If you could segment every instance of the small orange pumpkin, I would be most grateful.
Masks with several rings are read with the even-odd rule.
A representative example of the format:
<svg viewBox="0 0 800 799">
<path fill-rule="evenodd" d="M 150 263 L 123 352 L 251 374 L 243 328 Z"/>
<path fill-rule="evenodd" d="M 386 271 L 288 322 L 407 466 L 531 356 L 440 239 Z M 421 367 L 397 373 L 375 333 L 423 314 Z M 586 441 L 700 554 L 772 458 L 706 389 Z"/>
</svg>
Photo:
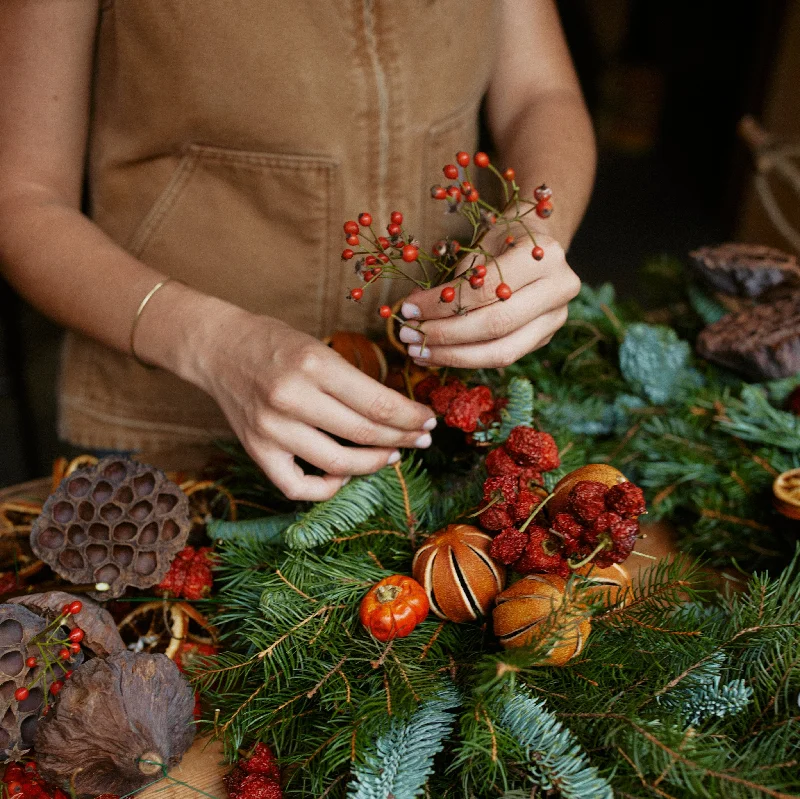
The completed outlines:
<svg viewBox="0 0 800 799">
<path fill-rule="evenodd" d="M 548 620 L 555 618 L 558 623 L 558 631 L 553 645 L 539 665 L 562 666 L 581 651 L 591 629 L 590 621 L 583 611 L 570 600 L 566 593 L 566 581 L 557 575 L 549 574 L 531 574 L 518 581 L 497 596 L 493 619 L 494 631 L 504 648 L 513 648 L 534 645 L 540 642 L 544 635 L 551 635 L 554 631 Z"/>
<path fill-rule="evenodd" d="M 396 638 L 408 636 L 420 622 L 427 617 L 429 609 L 428 599 L 421 585 L 411 577 L 395 574 L 383 579 L 373 586 L 362 600 L 360 607 L 360 619 L 364 627 L 377 639 L 384 642 Z"/>
<path fill-rule="evenodd" d="M 547 506 L 547 511 L 551 520 L 556 514 L 567 511 L 567 504 L 569 495 L 572 489 L 580 481 L 594 481 L 602 483 L 610 488 L 620 483 L 628 482 L 627 478 L 616 468 L 607 464 L 588 464 L 574 470 L 563 477 L 556 485 L 553 490 L 553 495 Z"/>
<path fill-rule="evenodd" d="M 631 578 L 625 569 L 619 564 L 613 564 L 606 568 L 600 568 L 592 564 L 588 564 L 577 571 L 584 579 L 580 587 L 582 595 L 593 602 L 598 599 L 602 600 L 604 605 L 611 606 L 621 602 L 623 606 L 631 602 Z"/>
<path fill-rule="evenodd" d="M 459 623 L 475 621 L 487 615 L 496 596 L 502 589 L 505 577 L 505 568 L 493 561 L 489 553 L 492 538 L 470 524 L 452 524 L 436 533 L 425 541 L 415 555 L 412 566 L 413 577 L 425 588 L 433 612 L 439 617 Z"/>
</svg>

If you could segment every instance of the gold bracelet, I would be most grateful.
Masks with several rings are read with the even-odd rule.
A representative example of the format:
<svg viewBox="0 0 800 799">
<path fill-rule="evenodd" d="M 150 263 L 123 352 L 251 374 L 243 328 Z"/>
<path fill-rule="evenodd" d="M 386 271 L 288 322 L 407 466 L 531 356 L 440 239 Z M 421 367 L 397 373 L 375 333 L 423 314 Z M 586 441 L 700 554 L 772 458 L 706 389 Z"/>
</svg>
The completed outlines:
<svg viewBox="0 0 800 799">
<path fill-rule="evenodd" d="M 168 283 L 176 279 L 168 277 L 158 283 L 149 290 L 140 303 L 135 314 L 130 333 L 129 344 L 130 352 L 135 361 L 142 366 L 148 369 L 153 369 L 157 367 L 144 361 L 139 357 L 135 350 L 134 341 L 136 331 L 143 312 L 149 302 L 156 293 Z"/>
</svg>

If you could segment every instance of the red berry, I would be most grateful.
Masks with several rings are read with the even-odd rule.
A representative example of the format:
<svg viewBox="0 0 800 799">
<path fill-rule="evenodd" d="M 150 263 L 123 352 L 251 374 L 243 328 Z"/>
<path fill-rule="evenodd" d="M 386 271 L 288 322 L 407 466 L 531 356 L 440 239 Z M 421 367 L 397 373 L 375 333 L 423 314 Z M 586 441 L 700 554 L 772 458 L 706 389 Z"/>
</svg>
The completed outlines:
<svg viewBox="0 0 800 799">
<path fill-rule="evenodd" d="M 537 245 L 533 248 L 532 253 L 532 257 L 537 261 L 541 261 L 543 258 L 545 253 L 542 247 Z"/>
<path fill-rule="evenodd" d="M 377 255 L 377 259 L 382 263 L 388 263 L 390 260 L 389 256 L 384 253 L 381 253 Z"/>
<path fill-rule="evenodd" d="M 487 168 L 490 162 L 489 156 L 484 152 L 478 151 L 480 152 L 476 152 L 473 158 L 475 165 L 481 168 Z"/>
<path fill-rule="evenodd" d="M 390 219 L 392 224 L 398 225 L 402 225 L 403 219 L 403 214 L 398 211 L 392 211 Z"/>
<path fill-rule="evenodd" d="M 487 270 L 485 264 L 478 264 L 472 270 L 474 274 L 480 277 L 485 277 Z"/>
<path fill-rule="evenodd" d="M 62 660 L 68 660 L 71 656 L 70 650 L 67 648 L 61 648 L 58 653 L 58 657 Z"/>
<path fill-rule="evenodd" d="M 376 264 L 377 262 L 377 258 L 373 255 L 368 255 L 365 260 L 365 264 L 368 266 L 372 266 Z"/>
<path fill-rule="evenodd" d="M 346 243 L 351 246 L 359 246 L 359 239 L 357 235 L 348 235 L 346 238 Z"/>
<path fill-rule="evenodd" d="M 69 610 L 70 614 L 75 615 L 81 612 L 83 606 L 81 601 L 76 600 L 69 604 Z"/>
<path fill-rule="evenodd" d="M 389 319 L 392 315 L 392 311 L 391 307 L 387 305 L 382 305 L 379 310 L 379 315 L 385 319 Z"/>
<path fill-rule="evenodd" d="M 456 160 L 459 165 L 463 167 L 467 167 L 470 161 L 470 157 L 468 153 L 463 151 L 459 151 L 456 155 Z"/>
<path fill-rule="evenodd" d="M 373 274 L 376 277 L 382 273 L 382 267 L 380 266 L 376 266 L 371 270 Z"/>
<path fill-rule="evenodd" d="M 508 168 L 504 171 L 503 176 L 507 181 L 511 182 L 515 180 L 515 170 L 512 168 Z"/>
<path fill-rule="evenodd" d="M 390 241 L 386 237 L 380 236 L 377 241 L 380 247 L 384 250 L 388 249 L 391 245 Z"/>
<path fill-rule="evenodd" d="M 504 301 L 509 299 L 512 295 L 512 291 L 510 287 L 505 283 L 500 283 L 497 287 L 495 291 L 496 295 L 499 299 Z"/>
<path fill-rule="evenodd" d="M 355 254 L 353 250 L 348 248 L 343 250 L 341 256 L 343 260 L 349 260 L 353 258 Z"/>
<path fill-rule="evenodd" d="M 72 654 L 76 654 L 81 651 L 81 645 L 78 643 L 72 643 L 69 648 Z"/>
<path fill-rule="evenodd" d="M 26 662 L 26 666 L 29 668 L 33 668 L 37 665 L 37 661 L 35 657 L 31 657 L 27 658 Z"/>
<path fill-rule="evenodd" d="M 514 527 L 507 527 L 500 532 L 493 540 L 490 547 L 490 553 L 491 558 L 506 565 L 511 565 L 521 556 L 525 549 L 528 542 L 528 534 Z"/>
<path fill-rule="evenodd" d="M 430 193 L 432 198 L 438 200 L 443 200 L 446 198 L 447 194 L 444 187 L 436 185 L 431 187 Z"/>
<path fill-rule="evenodd" d="M 363 289 L 359 288 L 352 288 L 349 294 L 350 299 L 356 301 L 360 301 L 363 296 Z"/>
<path fill-rule="evenodd" d="M 545 199 L 550 199 L 552 196 L 552 190 L 544 184 L 542 184 L 534 190 L 534 199 L 538 201 Z"/>
<path fill-rule="evenodd" d="M 510 235 L 505 238 L 505 244 L 508 246 L 513 246 L 515 242 L 515 240 L 513 236 Z"/>
<path fill-rule="evenodd" d="M 16 689 L 14 696 L 17 701 L 21 702 L 27 699 L 29 695 L 29 690 L 24 686 Z"/>
<path fill-rule="evenodd" d="M 504 446 L 511 457 L 518 465 L 535 468 L 540 471 L 550 471 L 560 466 L 560 461 L 557 444 L 550 434 L 534 430 L 528 426 L 520 425 L 513 429 Z"/>
<path fill-rule="evenodd" d="M 455 290 L 452 286 L 448 286 L 443 288 L 441 292 L 441 301 L 447 303 L 453 302 L 455 298 L 456 294 Z"/>
<path fill-rule="evenodd" d="M 358 223 L 353 220 L 348 220 L 350 221 L 345 222 L 343 227 L 345 234 L 350 235 L 357 235 L 359 232 L 359 227 Z"/>
<path fill-rule="evenodd" d="M 390 223 L 387 227 L 387 231 L 391 237 L 395 237 L 401 234 L 401 225 L 394 223 Z"/>
<path fill-rule="evenodd" d="M 23 794 L 23 787 L 21 783 L 16 781 L 8 783 L 8 793 L 12 795 Z"/>
<path fill-rule="evenodd" d="M 374 272 L 371 270 L 366 270 L 363 274 L 362 276 L 365 281 L 368 282 L 372 280 L 374 276 Z"/>
<path fill-rule="evenodd" d="M 68 637 L 70 642 L 75 643 L 79 643 L 85 638 L 85 633 L 83 629 L 79 628 L 74 628 L 70 633 Z"/>
<path fill-rule="evenodd" d="M 67 670 L 64 675 L 64 679 L 66 680 L 70 679 L 73 673 L 73 671 L 71 670 Z"/>
<path fill-rule="evenodd" d="M 360 226 L 365 227 L 369 227 L 372 223 L 372 216 L 368 213 L 364 212 L 359 215 L 358 220 Z"/>
<path fill-rule="evenodd" d="M 62 680 L 55 680 L 50 686 L 50 693 L 55 696 L 60 692 L 64 684 Z"/>
<path fill-rule="evenodd" d="M 477 289 L 483 286 L 484 282 L 484 278 L 478 275 L 473 274 L 469 279 L 470 286 L 474 289 Z"/>
<path fill-rule="evenodd" d="M 467 202 L 477 202 L 479 198 L 479 193 L 473 188 L 466 196 Z"/>
<path fill-rule="evenodd" d="M 64 617 L 70 614 L 70 606 L 69 604 L 65 604 L 62 608 L 61 613 Z"/>
<path fill-rule="evenodd" d="M 624 518 L 633 519 L 646 512 L 646 503 L 641 488 L 630 482 L 624 482 L 611 487 L 605 497 L 606 506 Z"/>
<path fill-rule="evenodd" d="M 445 177 L 452 180 L 458 178 L 458 168 L 452 164 L 448 164 L 443 168 L 443 172 Z"/>
<path fill-rule="evenodd" d="M 462 191 L 465 195 L 469 193 L 474 187 L 469 181 L 464 181 L 461 185 L 461 189 Z"/>
<path fill-rule="evenodd" d="M 451 185 L 446 189 L 446 195 L 456 202 L 460 201 L 461 197 L 461 191 L 457 186 Z"/>
<path fill-rule="evenodd" d="M 552 202 L 548 199 L 541 199 L 537 204 L 535 208 L 536 214 L 541 218 L 546 219 L 552 214 L 553 208 Z"/>
<path fill-rule="evenodd" d="M 412 244 L 406 244 L 402 249 L 402 260 L 406 262 L 413 262 L 417 260 L 418 256 L 418 247 Z"/>
</svg>

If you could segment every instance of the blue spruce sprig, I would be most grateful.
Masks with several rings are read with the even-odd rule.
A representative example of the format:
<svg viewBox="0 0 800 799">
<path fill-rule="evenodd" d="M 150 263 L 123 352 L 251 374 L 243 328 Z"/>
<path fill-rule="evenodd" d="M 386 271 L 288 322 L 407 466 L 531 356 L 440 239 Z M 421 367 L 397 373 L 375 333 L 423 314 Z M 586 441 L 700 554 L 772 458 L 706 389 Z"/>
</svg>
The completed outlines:
<svg viewBox="0 0 800 799">
<path fill-rule="evenodd" d="M 612 799 L 613 793 L 609 783 L 598 774 L 596 767 L 590 765 L 588 758 L 570 730 L 563 725 L 546 707 L 544 702 L 521 693 L 517 693 L 505 702 L 499 719 L 500 723 L 518 742 L 528 755 L 531 781 L 546 791 L 555 789 L 563 799 Z"/>
<path fill-rule="evenodd" d="M 458 707 L 460 700 L 454 688 L 446 687 L 438 697 L 425 703 L 407 721 L 393 720 L 388 731 L 379 737 L 373 750 L 366 755 L 364 762 L 353 769 L 353 778 L 348 787 L 348 799 L 413 799 L 421 794 L 433 768 L 433 758 L 442 750 L 444 741 L 451 733 L 454 722 L 453 710 Z"/>
</svg>

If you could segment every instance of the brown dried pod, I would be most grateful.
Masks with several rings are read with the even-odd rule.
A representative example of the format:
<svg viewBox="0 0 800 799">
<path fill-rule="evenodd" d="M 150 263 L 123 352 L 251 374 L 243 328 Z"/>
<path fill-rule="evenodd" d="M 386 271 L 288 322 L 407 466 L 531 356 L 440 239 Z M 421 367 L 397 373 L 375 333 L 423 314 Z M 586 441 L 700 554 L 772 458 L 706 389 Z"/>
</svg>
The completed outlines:
<svg viewBox="0 0 800 799">
<path fill-rule="evenodd" d="M 415 554 L 412 566 L 413 577 L 426 589 L 432 611 L 439 617 L 459 623 L 478 620 L 487 615 L 496 596 L 503 586 L 505 578 L 505 568 L 488 556 L 492 538 L 472 525 L 452 524 L 427 539 Z"/>
<path fill-rule="evenodd" d="M 44 778 L 67 790 L 71 786 L 80 796 L 94 796 L 107 793 L 123 796 L 139 790 L 179 763 L 194 738 L 195 725 L 193 720 L 194 694 L 175 664 L 163 655 L 138 653 L 123 651 L 104 659 L 96 658 L 77 669 L 61 691 L 52 710 L 39 724 L 35 741 L 39 769 Z"/>
<path fill-rule="evenodd" d="M 546 507 L 550 519 L 554 518 L 556 514 L 567 511 L 567 503 L 570 492 L 576 483 L 583 481 L 596 481 L 611 487 L 620 483 L 628 482 L 626 477 L 616 468 L 607 464 L 588 464 L 574 470 L 563 477 L 556 485 L 553 490 L 553 495 Z"/>
<path fill-rule="evenodd" d="M 555 638 L 552 646 L 538 665 L 553 666 L 563 666 L 581 651 L 590 632 L 591 626 L 585 610 L 576 605 L 567 594 L 565 579 L 553 574 L 531 574 L 518 581 L 497 596 L 493 617 L 494 631 L 504 648 L 515 648 L 537 644 L 546 636 Z"/>
<path fill-rule="evenodd" d="M 64 621 L 64 626 L 71 630 L 77 628 L 83 629 L 84 635 L 82 646 L 102 658 L 126 648 L 112 615 L 99 605 L 85 597 L 79 597 L 58 590 L 45 593 L 25 595 L 9 599 L 9 603 L 19 604 L 51 621 L 60 615 L 63 607 L 77 600 L 81 601 L 83 607 L 79 613 L 68 616 Z"/>
<path fill-rule="evenodd" d="M 41 515 L 34 523 L 31 534 L 31 546 L 35 553 L 63 578 L 75 583 L 105 583 L 109 589 L 91 594 L 96 599 L 116 598 L 129 586 L 145 588 L 158 584 L 162 580 L 175 556 L 184 546 L 190 529 L 188 502 L 180 488 L 156 468 L 124 458 L 108 457 L 91 467 L 77 470 L 63 479 L 58 488 L 46 501 Z"/>
<path fill-rule="evenodd" d="M 43 651 L 37 644 L 37 637 L 46 631 L 48 621 L 30 610 L 15 604 L 2 604 L 0 608 L 0 761 L 17 760 L 33 746 L 38 723 L 50 686 L 55 680 L 63 678 L 67 670 L 82 662 L 82 654 L 78 653 L 65 663 L 59 660 L 57 654 L 67 633 L 62 636 L 46 634 L 57 642 L 43 649 L 52 664 L 48 670 L 43 662 Z M 16 698 L 16 690 L 25 687 L 29 693 L 22 701 Z M 36 665 L 30 668 L 26 661 L 31 657 L 36 658 Z"/>
</svg>

